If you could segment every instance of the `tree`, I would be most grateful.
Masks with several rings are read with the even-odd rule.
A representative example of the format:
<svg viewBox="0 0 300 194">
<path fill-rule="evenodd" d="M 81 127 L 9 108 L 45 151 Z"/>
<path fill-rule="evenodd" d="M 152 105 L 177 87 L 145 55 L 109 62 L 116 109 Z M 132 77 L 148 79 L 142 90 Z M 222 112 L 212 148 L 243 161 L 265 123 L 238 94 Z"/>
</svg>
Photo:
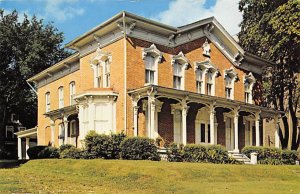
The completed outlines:
<svg viewBox="0 0 300 194">
<path fill-rule="evenodd" d="M 10 114 L 13 113 L 19 115 L 21 124 L 27 127 L 32 127 L 36 125 L 37 110 L 36 95 L 29 87 L 26 82 L 27 79 L 45 69 L 69 55 L 69 53 L 60 46 L 63 40 L 63 34 L 56 29 L 51 23 L 44 25 L 42 20 L 38 20 L 34 15 L 31 19 L 24 13 L 24 19 L 20 19 L 17 12 L 17 10 L 5 15 L 3 10 L 0 9 L 0 131 L 1 129 L 0 138 L 3 137 L 3 130 L 10 118 Z"/>
<path fill-rule="evenodd" d="M 239 5 L 239 9 L 243 14 L 243 20 L 241 24 L 241 31 L 239 34 L 239 39 L 241 44 L 244 49 L 252 53 L 273 61 L 275 64 L 265 70 L 263 77 L 264 85 L 264 94 L 266 106 L 271 106 L 278 110 L 290 115 L 292 122 L 289 122 L 286 116 L 282 116 L 283 127 L 280 127 L 279 135 L 283 150 L 288 147 L 289 137 L 289 133 L 292 133 L 291 148 L 296 150 L 299 146 L 300 138 L 300 132 L 297 132 L 299 123 L 297 119 L 297 112 L 300 108 L 300 62 L 300 0 L 240 0 Z M 291 126 L 292 130 L 288 131 Z"/>
</svg>

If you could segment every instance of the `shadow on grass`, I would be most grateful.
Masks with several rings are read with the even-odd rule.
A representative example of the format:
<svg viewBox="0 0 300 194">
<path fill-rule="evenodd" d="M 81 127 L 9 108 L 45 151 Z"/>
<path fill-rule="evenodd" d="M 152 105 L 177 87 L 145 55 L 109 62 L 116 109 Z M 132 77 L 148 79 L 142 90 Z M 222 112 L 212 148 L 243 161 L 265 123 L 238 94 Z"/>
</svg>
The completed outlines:
<svg viewBox="0 0 300 194">
<path fill-rule="evenodd" d="M 27 163 L 29 160 L 0 160 L 0 168 L 16 168 L 23 164 Z"/>
</svg>

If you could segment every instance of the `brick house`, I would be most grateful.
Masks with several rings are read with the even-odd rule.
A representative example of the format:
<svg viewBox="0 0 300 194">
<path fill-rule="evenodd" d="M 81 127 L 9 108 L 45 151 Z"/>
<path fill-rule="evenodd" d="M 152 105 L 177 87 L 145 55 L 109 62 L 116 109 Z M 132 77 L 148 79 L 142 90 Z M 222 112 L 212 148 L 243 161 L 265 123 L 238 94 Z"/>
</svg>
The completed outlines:
<svg viewBox="0 0 300 194">
<path fill-rule="evenodd" d="M 245 146 L 252 145 L 279 146 L 278 129 L 277 124 L 281 114 L 272 109 L 262 107 L 262 89 L 261 76 L 263 68 L 267 66 L 269 62 L 243 50 L 214 17 L 202 20 L 180 27 L 173 27 L 126 12 L 121 12 L 110 19 L 75 39 L 66 45 L 67 48 L 77 50 L 74 54 L 31 78 L 27 81 L 35 84 L 38 92 L 38 117 L 37 136 L 39 145 L 46 145 L 50 144 L 57 147 L 67 143 L 81 146 L 81 142 L 89 130 L 95 130 L 99 133 L 117 133 L 122 131 L 130 136 L 144 136 L 152 138 L 161 138 L 166 142 L 209 144 L 221 144 L 231 151 L 238 152 Z"/>
</svg>

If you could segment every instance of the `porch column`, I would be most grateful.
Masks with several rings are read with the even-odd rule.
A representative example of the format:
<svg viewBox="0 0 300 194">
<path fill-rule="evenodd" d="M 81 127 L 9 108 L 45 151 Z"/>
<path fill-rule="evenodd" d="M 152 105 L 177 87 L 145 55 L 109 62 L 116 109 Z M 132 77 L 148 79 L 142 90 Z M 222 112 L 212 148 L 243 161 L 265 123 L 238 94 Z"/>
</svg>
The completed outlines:
<svg viewBox="0 0 300 194">
<path fill-rule="evenodd" d="M 79 118 L 79 139 L 82 140 L 83 140 L 86 134 L 85 131 L 83 122 L 84 120 L 83 109 L 84 111 L 83 105 L 79 105 L 78 120 Z"/>
<path fill-rule="evenodd" d="M 21 160 L 22 158 L 22 141 L 20 137 L 18 137 L 18 159 Z"/>
<path fill-rule="evenodd" d="M 251 119 L 249 122 L 249 134 L 250 132 L 249 137 L 250 135 L 249 142 L 249 146 L 252 146 L 253 144 L 253 135 L 252 137 L 253 133 L 252 131 L 253 129 L 252 130 L 253 122 Z"/>
<path fill-rule="evenodd" d="M 239 152 L 238 145 L 238 120 L 239 114 L 238 110 L 235 110 L 234 119 L 234 152 Z"/>
<path fill-rule="evenodd" d="M 215 114 L 214 105 L 211 105 L 210 110 L 210 144 L 213 145 L 215 144 L 215 124 L 214 120 L 215 118 Z"/>
<path fill-rule="evenodd" d="M 139 106 L 137 106 L 137 102 L 134 102 L 133 107 L 133 116 L 134 126 L 133 124 L 134 130 L 134 135 L 135 137 L 138 136 L 138 110 Z"/>
<path fill-rule="evenodd" d="M 150 138 L 154 139 L 155 137 L 154 133 L 155 129 L 155 100 L 154 93 L 150 93 L 148 96 L 148 131 L 149 129 L 148 134 L 149 138 Z"/>
<path fill-rule="evenodd" d="M 28 148 L 29 150 L 30 144 L 30 138 L 26 138 L 26 158 L 24 159 L 29 159 L 29 157 L 27 153 Z"/>
<path fill-rule="evenodd" d="M 52 120 L 50 121 L 51 135 L 51 146 L 54 146 L 54 132 L 55 128 L 54 130 L 55 124 L 54 120 Z"/>
<path fill-rule="evenodd" d="M 260 136 L 259 129 L 260 115 L 259 113 L 256 113 L 255 123 L 256 129 L 256 146 L 260 146 Z"/>
<path fill-rule="evenodd" d="M 274 118 L 275 132 L 275 147 L 278 148 L 280 147 L 280 143 L 279 132 L 279 125 L 278 127 L 279 123 L 278 114 L 276 114 Z"/>
<path fill-rule="evenodd" d="M 88 107 L 89 114 L 88 115 L 89 125 L 87 130 L 95 130 L 97 133 L 97 129 L 96 131 L 94 123 L 95 115 L 95 104 L 93 102 L 93 97 L 89 97 L 88 104 L 89 102 Z"/>
<path fill-rule="evenodd" d="M 186 123 L 186 119 L 188 108 L 186 105 L 184 107 L 183 105 L 182 112 L 182 142 L 185 146 L 187 142 L 187 132 Z"/>
<path fill-rule="evenodd" d="M 64 129 L 64 145 L 68 143 L 68 121 L 66 116 L 65 115 L 63 119 Z"/>
</svg>

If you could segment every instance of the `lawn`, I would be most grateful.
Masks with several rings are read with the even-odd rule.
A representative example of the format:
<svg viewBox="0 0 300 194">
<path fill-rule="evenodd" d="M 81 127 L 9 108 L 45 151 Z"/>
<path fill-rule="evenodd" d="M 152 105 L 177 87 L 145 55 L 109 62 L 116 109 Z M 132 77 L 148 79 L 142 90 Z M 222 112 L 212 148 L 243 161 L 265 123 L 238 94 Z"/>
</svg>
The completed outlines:
<svg viewBox="0 0 300 194">
<path fill-rule="evenodd" d="M 144 161 L 104 160 L 69 160 L 49 159 L 47 160 L 34 160 L 30 161 L 18 168 L 8 169 L 0 169 L 0 193 L 102 193 L 273 193 L 300 193 L 300 166 L 296 166 L 236 165 L 207 164 L 201 163 L 176 163 Z"/>
</svg>

